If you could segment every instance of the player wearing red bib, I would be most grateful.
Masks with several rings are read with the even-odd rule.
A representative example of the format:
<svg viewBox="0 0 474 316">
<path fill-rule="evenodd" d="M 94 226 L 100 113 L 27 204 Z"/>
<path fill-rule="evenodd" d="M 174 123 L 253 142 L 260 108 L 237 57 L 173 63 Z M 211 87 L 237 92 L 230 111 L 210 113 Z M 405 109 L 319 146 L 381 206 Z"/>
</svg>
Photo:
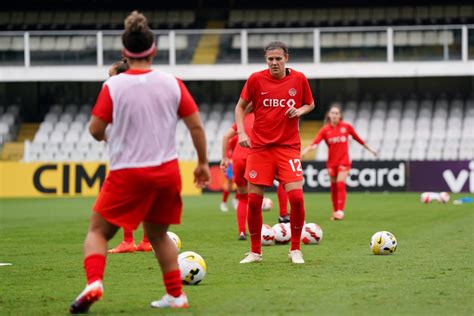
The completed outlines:
<svg viewBox="0 0 474 316">
<path fill-rule="evenodd" d="M 302 73 L 285 67 L 288 60 L 288 48 L 283 42 L 271 42 L 264 51 L 268 69 L 253 73 L 246 82 L 235 110 L 236 121 L 239 138 L 239 145 L 250 148 L 247 160 L 245 174 L 248 184 L 248 223 L 251 240 L 251 251 L 240 263 L 262 262 L 261 240 L 262 218 L 262 203 L 265 187 L 271 186 L 276 176 L 288 193 L 291 209 L 290 222 L 292 235 L 289 259 L 294 263 L 305 263 L 300 248 L 300 239 L 305 217 L 304 202 L 302 186 L 302 171 L 300 157 L 299 117 L 311 111 L 315 107 L 308 80 Z M 255 118 L 250 139 L 245 130 L 244 119 L 246 109 L 251 102 Z"/>
<path fill-rule="evenodd" d="M 230 194 L 233 190 L 233 179 L 232 160 L 232 156 L 235 148 L 237 144 L 238 138 L 234 137 L 229 140 L 229 145 L 227 148 L 225 155 L 229 159 L 230 163 L 230 168 L 222 169 L 224 173 L 226 179 L 225 180 L 224 186 L 222 194 L 222 199 L 220 205 L 220 210 L 223 212 L 228 212 L 227 201 Z M 237 203 L 237 191 L 236 196 L 231 200 L 235 210 Z"/>
<path fill-rule="evenodd" d="M 146 233 L 155 251 L 155 256 L 161 268 L 167 294 L 162 299 L 150 303 L 152 307 L 187 308 L 188 304 L 187 298 L 182 289 L 181 276 L 177 260 L 177 250 L 173 241 L 167 236 L 168 225 L 180 223 L 182 210 L 181 189 L 181 179 L 177 157 L 175 132 L 178 121 L 181 117 L 189 130 L 198 156 L 198 165 L 194 171 L 195 183 L 201 188 L 209 181 L 210 173 L 206 155 L 206 143 L 204 131 L 197 107 L 189 92 L 181 81 L 164 72 L 151 69 L 153 59 L 156 54 L 155 36 L 149 28 L 145 17 L 134 10 L 125 20 L 125 30 L 122 35 L 123 51 L 130 69 L 124 73 L 110 78 L 104 83 L 93 110 L 89 129 L 92 136 L 99 141 L 107 140 L 110 160 L 110 170 L 94 206 L 86 239 L 84 243 L 84 266 L 86 273 L 87 285 L 71 305 L 69 309 L 71 313 L 86 313 L 91 305 L 102 297 L 104 290 L 102 281 L 104 274 L 107 251 L 107 243 L 115 234 L 119 228 L 134 230 L 142 222 Z"/>
<path fill-rule="evenodd" d="M 344 211 L 347 193 L 346 192 L 346 179 L 351 167 L 351 161 L 349 155 L 349 136 L 350 136 L 375 156 L 377 156 L 376 152 L 369 147 L 359 136 L 354 129 L 349 123 L 343 121 L 342 113 L 339 105 L 335 104 L 330 107 L 326 115 L 324 127 L 321 128 L 311 145 L 305 148 L 302 152 L 302 156 L 311 150 L 316 149 L 319 143 L 323 140 L 326 142 L 329 150 L 327 165 L 328 172 L 331 179 L 331 186 L 330 188 L 333 207 L 333 214 L 331 219 L 336 220 L 342 220 L 344 217 Z"/>
</svg>

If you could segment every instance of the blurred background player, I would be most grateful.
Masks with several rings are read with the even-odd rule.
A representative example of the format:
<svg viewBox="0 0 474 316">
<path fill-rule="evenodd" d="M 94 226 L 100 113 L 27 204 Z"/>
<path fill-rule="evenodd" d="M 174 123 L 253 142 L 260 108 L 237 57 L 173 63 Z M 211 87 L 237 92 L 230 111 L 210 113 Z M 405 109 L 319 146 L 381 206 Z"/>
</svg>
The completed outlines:
<svg viewBox="0 0 474 316">
<path fill-rule="evenodd" d="M 133 230 L 124 229 L 124 239 L 119 245 L 112 249 L 108 250 L 108 253 L 112 254 L 117 253 L 126 253 L 138 251 L 148 252 L 152 251 L 152 247 L 144 231 L 143 234 L 143 238 L 141 242 L 137 245 L 135 245 Z M 126 59 L 123 59 L 112 64 L 108 70 L 108 73 L 110 77 L 126 72 L 129 68 L 129 66 Z"/>
<path fill-rule="evenodd" d="M 300 239 L 305 217 L 304 200 L 302 186 L 302 169 L 300 157 L 301 144 L 299 133 L 299 117 L 310 112 L 314 109 L 314 102 L 308 80 L 305 75 L 292 69 L 284 67 L 288 60 L 288 49 L 285 43 L 275 41 L 267 45 L 264 50 L 265 57 L 268 69 L 253 73 L 245 83 L 235 111 L 240 146 L 250 148 L 247 160 L 245 176 L 248 181 L 248 222 L 251 241 L 251 250 L 248 254 L 240 263 L 262 262 L 261 240 L 262 220 L 262 203 L 265 187 L 271 187 L 276 176 L 287 192 L 291 207 L 290 223 L 292 236 L 289 258 L 293 263 L 302 264 L 304 260 L 300 248 Z M 246 109 L 252 103 L 255 119 L 252 131 L 251 138 L 246 134 L 244 120 Z"/>
<path fill-rule="evenodd" d="M 346 180 L 351 167 L 351 161 L 349 155 L 349 136 L 350 136 L 376 157 L 377 153 L 366 144 L 359 136 L 351 125 L 343 120 L 341 108 L 338 103 L 331 105 L 325 117 L 325 124 L 320 130 L 311 144 L 302 150 L 302 157 L 311 150 L 316 149 L 319 143 L 324 140 L 328 147 L 329 151 L 327 163 L 327 168 L 331 181 L 330 189 L 333 208 L 332 220 L 342 220 L 344 217 L 344 211 L 347 193 L 346 190 Z"/>
<path fill-rule="evenodd" d="M 182 210 L 181 189 L 181 180 L 175 145 L 176 141 L 175 133 L 178 120 L 182 118 L 191 135 L 198 157 L 198 165 L 194 171 L 195 183 L 202 188 L 209 180 L 210 174 L 206 153 L 206 142 L 204 130 L 196 104 L 183 83 L 174 77 L 163 72 L 150 69 L 156 53 L 155 37 L 149 28 L 146 18 L 135 10 L 125 19 L 125 29 L 122 35 L 123 51 L 130 69 L 121 75 L 109 78 L 104 84 L 93 109 L 89 130 L 93 137 L 98 141 L 107 140 L 110 159 L 110 170 L 94 206 L 86 239 L 84 243 L 84 264 L 87 280 L 87 285 L 70 307 L 70 313 L 83 313 L 88 311 L 91 305 L 102 297 L 104 291 L 102 283 L 105 267 L 107 251 L 107 243 L 114 235 L 120 226 L 134 231 L 141 221 L 149 238 L 162 271 L 166 292 L 162 299 L 151 303 L 152 307 L 162 308 L 166 307 L 181 308 L 188 307 L 187 296 L 183 293 L 180 273 L 177 260 L 177 250 L 172 240 L 167 236 L 168 225 L 180 223 Z M 112 128 L 106 138 L 105 130 L 109 124 L 114 124 Z"/>
<path fill-rule="evenodd" d="M 232 161 L 232 156 L 238 141 L 238 138 L 235 136 L 230 139 L 225 154 L 229 162 L 229 168 L 221 168 L 224 173 L 226 179 L 224 185 L 222 196 L 222 200 L 220 204 L 220 210 L 223 212 L 228 212 L 227 200 L 229 196 L 233 190 L 233 180 L 234 174 L 233 176 Z M 232 200 L 233 207 L 236 211 L 238 200 L 237 193 L 236 191 L 236 196 Z"/>
</svg>

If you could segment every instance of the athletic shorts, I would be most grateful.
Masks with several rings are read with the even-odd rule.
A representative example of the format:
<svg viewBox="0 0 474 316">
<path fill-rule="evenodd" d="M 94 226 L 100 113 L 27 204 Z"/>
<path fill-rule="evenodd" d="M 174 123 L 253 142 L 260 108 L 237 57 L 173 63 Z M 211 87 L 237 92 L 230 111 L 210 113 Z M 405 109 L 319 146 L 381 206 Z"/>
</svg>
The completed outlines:
<svg viewBox="0 0 474 316">
<path fill-rule="evenodd" d="M 230 163 L 226 171 L 226 178 L 230 180 L 234 179 L 233 178 L 233 163 Z"/>
<path fill-rule="evenodd" d="M 338 173 L 344 171 L 348 171 L 351 169 L 351 165 L 335 165 L 337 166 L 327 167 L 328 173 L 330 177 L 336 177 Z"/>
<path fill-rule="evenodd" d="M 247 185 L 247 181 L 245 178 L 246 159 L 236 159 L 238 160 L 233 160 L 233 173 L 234 177 L 233 180 L 235 184 L 239 187 L 246 187 Z"/>
<path fill-rule="evenodd" d="M 281 146 L 273 146 L 257 151 L 252 152 L 248 155 L 245 176 L 248 182 L 253 184 L 271 187 L 274 181 L 276 177 L 282 186 L 292 182 L 298 182 L 303 180 L 303 174 L 300 156 L 300 149 L 298 148 Z"/>
<path fill-rule="evenodd" d="M 179 224 L 181 220 L 182 206 L 181 193 L 181 178 L 177 159 L 155 167 L 134 168 L 115 170 L 110 172 L 106 179 L 97 199 L 93 209 L 104 217 L 111 224 L 122 227 L 129 230 L 135 230 L 142 221 L 157 224 Z"/>
</svg>

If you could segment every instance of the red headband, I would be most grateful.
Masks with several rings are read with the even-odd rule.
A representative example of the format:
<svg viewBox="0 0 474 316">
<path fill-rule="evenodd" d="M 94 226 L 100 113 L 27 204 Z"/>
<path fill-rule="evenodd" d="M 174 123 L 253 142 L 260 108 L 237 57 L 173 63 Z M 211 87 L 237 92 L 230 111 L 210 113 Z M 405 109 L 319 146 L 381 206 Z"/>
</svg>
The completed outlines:
<svg viewBox="0 0 474 316">
<path fill-rule="evenodd" d="M 156 48 L 156 45 L 154 41 L 153 43 L 151 46 L 151 47 L 144 51 L 136 53 L 130 51 L 125 48 L 124 49 L 124 54 L 126 57 L 135 58 L 143 58 L 148 56 L 152 54 Z"/>
</svg>

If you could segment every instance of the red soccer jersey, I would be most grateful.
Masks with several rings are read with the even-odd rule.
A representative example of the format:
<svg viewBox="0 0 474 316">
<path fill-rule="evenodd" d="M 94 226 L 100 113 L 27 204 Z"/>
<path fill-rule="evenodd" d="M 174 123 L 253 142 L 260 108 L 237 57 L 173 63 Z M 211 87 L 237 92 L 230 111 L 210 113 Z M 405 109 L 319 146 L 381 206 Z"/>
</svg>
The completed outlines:
<svg viewBox="0 0 474 316">
<path fill-rule="evenodd" d="M 244 129 L 246 134 L 251 138 L 252 134 L 252 130 L 254 123 L 255 117 L 253 113 L 250 113 L 245 116 L 244 121 Z M 249 153 L 249 148 L 246 148 L 242 147 L 237 143 L 232 157 L 234 160 L 239 159 L 246 159 Z M 232 127 L 237 133 L 237 126 L 235 122 L 232 126 Z"/>
<path fill-rule="evenodd" d="M 240 97 L 248 102 L 252 102 L 255 119 L 251 141 L 252 149 L 259 149 L 267 146 L 282 145 L 300 147 L 299 126 L 299 118 L 289 118 L 284 113 L 291 107 L 300 108 L 301 106 L 313 103 L 313 98 L 307 78 L 301 73 L 291 69 L 287 69 L 289 73 L 282 79 L 276 79 L 270 74 L 268 69 L 253 73 L 249 78 L 243 88 Z"/>
<path fill-rule="evenodd" d="M 236 148 L 238 145 L 238 139 L 237 135 L 236 135 L 229 140 L 229 144 L 228 145 L 226 157 L 229 159 L 232 159 Z"/>
<path fill-rule="evenodd" d="M 327 167 L 333 167 L 339 165 L 350 165 L 351 161 L 349 155 L 349 147 L 348 143 L 349 135 L 363 146 L 364 142 L 355 131 L 351 125 L 341 120 L 335 128 L 331 124 L 327 124 L 320 129 L 312 144 L 319 144 L 323 140 L 325 141 L 328 147 L 329 151 L 327 163 Z"/>
</svg>

